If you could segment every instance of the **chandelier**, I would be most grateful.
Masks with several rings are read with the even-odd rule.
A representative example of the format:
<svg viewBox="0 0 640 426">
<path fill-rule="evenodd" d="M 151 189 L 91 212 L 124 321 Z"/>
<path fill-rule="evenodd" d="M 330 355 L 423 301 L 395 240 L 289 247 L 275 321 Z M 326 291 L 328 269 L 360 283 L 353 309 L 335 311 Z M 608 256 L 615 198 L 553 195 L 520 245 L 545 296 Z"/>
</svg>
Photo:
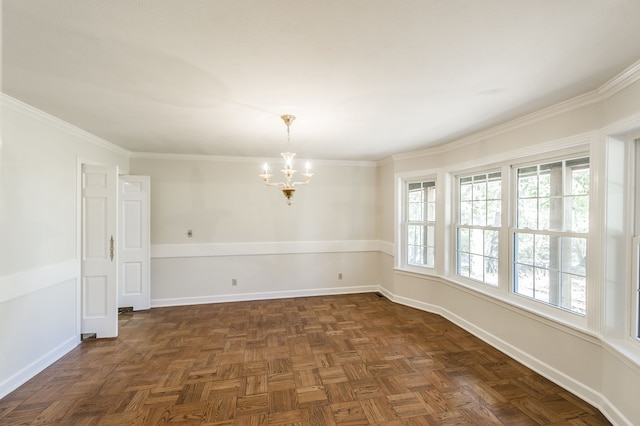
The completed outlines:
<svg viewBox="0 0 640 426">
<path fill-rule="evenodd" d="M 281 117 L 287 128 L 287 152 L 280 153 L 284 160 L 284 167 L 280 170 L 284 176 L 284 181 L 275 183 L 270 182 L 270 180 L 273 175 L 269 173 L 269 168 L 267 163 L 264 164 L 264 173 L 259 175 L 268 186 L 279 186 L 284 196 L 286 197 L 288 206 L 292 204 L 291 198 L 292 198 L 296 190 L 296 186 L 301 185 L 308 184 L 313 175 L 310 171 L 311 166 L 309 162 L 306 163 L 306 172 L 301 174 L 304 178 L 304 181 L 293 181 L 295 173 L 297 173 L 297 170 L 293 169 L 293 160 L 296 154 L 290 151 L 290 126 L 296 117 L 292 115 L 282 115 Z"/>
</svg>

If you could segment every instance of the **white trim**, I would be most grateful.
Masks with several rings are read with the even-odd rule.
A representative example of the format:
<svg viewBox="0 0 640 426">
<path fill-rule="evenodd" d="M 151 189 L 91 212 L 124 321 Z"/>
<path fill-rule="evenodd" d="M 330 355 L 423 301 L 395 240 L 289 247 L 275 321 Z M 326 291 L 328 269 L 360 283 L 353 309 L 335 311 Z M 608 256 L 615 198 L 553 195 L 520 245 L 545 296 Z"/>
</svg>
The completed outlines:
<svg viewBox="0 0 640 426">
<path fill-rule="evenodd" d="M 76 347 L 80 342 L 79 336 L 72 336 L 62 343 L 50 351 L 21 369 L 0 383 L 0 399 L 4 397 L 16 389 L 41 372 Z"/>
<path fill-rule="evenodd" d="M 226 256 L 276 255 L 287 254 L 362 252 L 375 252 L 381 250 L 380 240 L 345 240 L 343 241 L 317 241 L 263 242 L 231 243 L 189 244 L 157 244 L 151 245 L 151 258 L 211 257 Z"/>
<path fill-rule="evenodd" d="M 80 271 L 80 263 L 77 259 L 64 262 L 11 275 L 0 277 L 0 303 L 6 302 L 44 289 L 67 281 L 79 279 Z"/>
<path fill-rule="evenodd" d="M 640 60 L 639 60 L 600 87 L 597 91 L 605 98 L 607 98 L 626 88 L 640 79 Z"/>
<path fill-rule="evenodd" d="M 250 293 L 241 293 L 225 295 L 218 295 L 178 298 L 156 299 L 151 299 L 151 308 L 178 306 L 219 303 L 279 299 L 299 297 L 307 297 L 346 294 L 365 293 L 375 292 L 379 290 L 379 286 L 375 285 L 364 286 L 340 287 L 318 289 L 296 290 Z"/>
<path fill-rule="evenodd" d="M 278 162 L 283 160 L 279 157 L 255 157 L 233 156 L 206 155 L 204 154 L 182 154 L 162 153 L 132 152 L 129 157 L 132 159 L 166 160 L 177 161 L 200 161 L 223 162 L 257 163 L 261 165 L 266 161 Z M 350 167 L 377 167 L 379 162 L 373 161 L 341 160 L 325 160 L 309 159 L 315 165 L 343 166 Z"/>
<path fill-rule="evenodd" d="M 593 104 L 602 100 L 602 96 L 594 92 L 591 92 L 572 99 L 515 119 L 499 125 L 484 131 L 477 132 L 469 136 L 434 147 L 424 149 L 395 154 L 391 157 L 397 161 L 409 159 L 414 159 L 418 157 L 435 155 L 462 148 L 497 136 L 535 123 L 578 108 Z"/>
<path fill-rule="evenodd" d="M 384 254 L 394 257 L 396 252 L 395 249 L 395 245 L 393 242 L 389 242 L 381 240 L 379 242 L 379 251 Z"/>
<path fill-rule="evenodd" d="M 32 118 L 50 125 L 68 133 L 78 137 L 85 141 L 115 153 L 130 158 L 131 152 L 119 146 L 86 131 L 63 120 L 3 93 L 0 93 L 0 99 L 2 106 L 8 108 Z"/>
</svg>

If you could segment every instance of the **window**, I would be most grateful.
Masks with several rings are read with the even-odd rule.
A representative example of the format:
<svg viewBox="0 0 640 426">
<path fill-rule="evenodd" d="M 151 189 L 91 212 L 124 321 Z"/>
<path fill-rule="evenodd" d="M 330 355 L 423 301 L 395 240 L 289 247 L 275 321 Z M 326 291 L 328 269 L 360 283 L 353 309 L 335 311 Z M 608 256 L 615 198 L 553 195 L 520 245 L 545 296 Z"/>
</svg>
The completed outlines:
<svg viewBox="0 0 640 426">
<path fill-rule="evenodd" d="M 501 172 L 493 172 L 458 178 L 458 215 L 456 229 L 456 271 L 458 275 L 494 286 L 498 286 L 498 264 L 499 230 L 501 223 Z"/>
<path fill-rule="evenodd" d="M 408 265 L 434 268 L 435 261 L 435 214 L 436 190 L 435 181 L 420 181 L 418 182 L 406 182 L 405 230 L 406 252 L 406 261 Z"/>
<path fill-rule="evenodd" d="M 515 172 L 516 188 L 516 224 L 513 234 L 514 249 L 513 258 L 513 290 L 517 294 L 582 315 L 586 315 L 586 270 L 587 236 L 589 225 L 589 195 L 590 179 L 589 158 L 585 157 L 517 168 Z"/>
</svg>

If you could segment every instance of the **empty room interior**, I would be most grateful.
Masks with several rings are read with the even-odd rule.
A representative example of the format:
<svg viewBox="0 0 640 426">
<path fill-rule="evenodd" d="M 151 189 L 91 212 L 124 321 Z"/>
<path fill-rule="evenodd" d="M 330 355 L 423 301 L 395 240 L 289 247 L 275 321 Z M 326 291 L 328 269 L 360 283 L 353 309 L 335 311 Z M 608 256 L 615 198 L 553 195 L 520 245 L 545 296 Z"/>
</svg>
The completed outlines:
<svg viewBox="0 0 640 426">
<path fill-rule="evenodd" d="M 0 168 L 0 424 L 342 424 L 640 424 L 640 71 L 639 0 L 442 1 L 150 1 L 3 0 Z M 158 364 L 167 361 L 163 384 L 126 372 Z M 555 399 L 525 399 L 545 387 L 553 390 Z M 105 375 L 93 374 L 91 386 L 85 375 L 89 364 Z M 154 344 L 163 339 L 175 346 L 161 351 Z M 586 413 L 570 413 L 564 404 L 574 404 Z M 139 357 L 124 361 L 128 350 Z"/>
</svg>

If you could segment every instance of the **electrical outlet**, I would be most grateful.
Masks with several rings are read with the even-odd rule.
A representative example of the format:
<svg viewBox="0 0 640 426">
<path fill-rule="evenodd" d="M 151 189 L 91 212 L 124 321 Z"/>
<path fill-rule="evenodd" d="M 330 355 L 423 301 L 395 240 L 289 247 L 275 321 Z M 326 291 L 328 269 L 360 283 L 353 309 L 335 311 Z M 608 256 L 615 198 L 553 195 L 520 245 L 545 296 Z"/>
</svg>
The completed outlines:
<svg viewBox="0 0 640 426">
<path fill-rule="evenodd" d="M 232 278 L 231 282 L 232 286 L 237 286 L 237 280 L 236 278 Z"/>
<path fill-rule="evenodd" d="M 187 237 L 191 238 L 193 235 L 193 231 L 190 229 L 188 229 L 187 232 Z"/>
<path fill-rule="evenodd" d="M 343 276 L 344 275 L 340 272 L 339 274 L 338 272 L 338 280 L 342 280 Z"/>
</svg>

